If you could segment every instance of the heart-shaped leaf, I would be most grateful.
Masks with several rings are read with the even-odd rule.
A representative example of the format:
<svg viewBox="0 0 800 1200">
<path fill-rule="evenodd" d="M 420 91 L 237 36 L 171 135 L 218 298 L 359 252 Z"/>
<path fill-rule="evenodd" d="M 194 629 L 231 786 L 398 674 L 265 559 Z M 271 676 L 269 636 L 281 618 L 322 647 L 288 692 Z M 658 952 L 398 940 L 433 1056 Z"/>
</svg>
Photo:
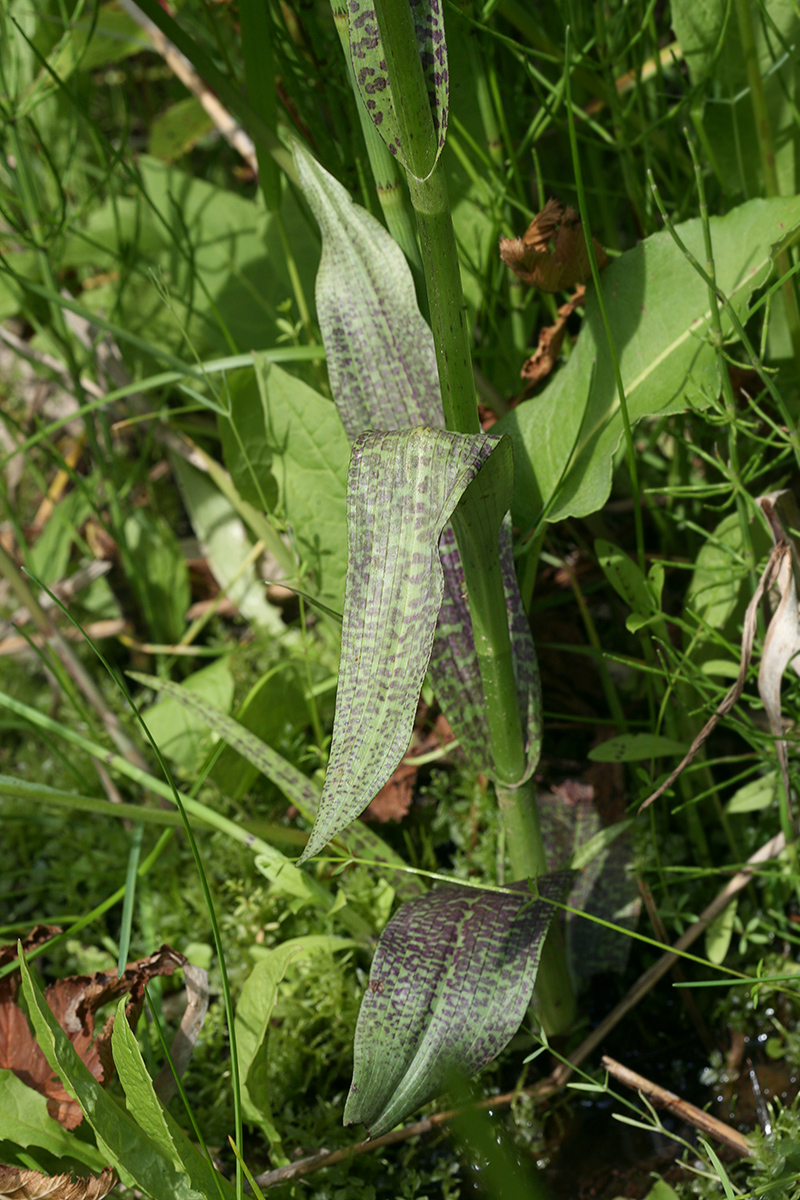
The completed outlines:
<svg viewBox="0 0 800 1200">
<path fill-rule="evenodd" d="M 398 104 L 404 104 L 408 98 L 401 89 L 412 80 L 412 63 L 403 62 L 404 53 L 414 54 L 414 44 L 395 47 L 399 57 L 394 64 L 401 78 L 392 78 L 387 65 L 387 53 L 382 41 L 373 0 L 349 0 L 347 10 L 351 60 L 358 92 L 377 130 L 390 151 L 411 172 L 419 178 L 426 178 L 433 169 L 444 144 L 448 118 L 449 76 L 442 7 L 436 0 L 413 0 L 410 6 L 417 52 L 421 61 L 433 125 L 433 137 L 427 116 L 409 128 L 398 112 Z"/>
<path fill-rule="evenodd" d="M 421 425 L 436 429 L 444 424 L 432 333 L 418 310 L 412 276 L 401 252 L 380 224 L 352 201 L 345 189 L 299 146 L 294 149 L 302 187 L 322 230 L 323 251 L 316 283 L 316 301 L 334 399 L 351 441 L 368 429 L 394 430 Z M 485 703 L 460 557 L 453 530 L 446 525 L 439 544 L 444 578 L 443 598 L 429 668 L 434 691 L 458 740 L 476 770 L 485 770 L 489 738 Z M 540 702 L 536 655 L 515 572 L 509 523 L 500 528 L 499 548 L 524 740 L 528 750 L 528 772 L 536 765 L 540 736 Z"/>
<path fill-rule="evenodd" d="M 541 948 L 555 909 L 548 901 L 561 899 L 571 879 L 570 872 L 560 872 L 537 879 L 538 898 L 524 881 L 501 893 L 451 884 L 403 905 L 382 934 L 375 953 L 356 1028 L 354 1076 L 344 1115 L 345 1124 L 364 1122 L 372 1137 L 380 1135 L 443 1089 L 453 1076 L 470 1076 L 492 1060 L 516 1033 L 532 996 Z"/>
</svg>

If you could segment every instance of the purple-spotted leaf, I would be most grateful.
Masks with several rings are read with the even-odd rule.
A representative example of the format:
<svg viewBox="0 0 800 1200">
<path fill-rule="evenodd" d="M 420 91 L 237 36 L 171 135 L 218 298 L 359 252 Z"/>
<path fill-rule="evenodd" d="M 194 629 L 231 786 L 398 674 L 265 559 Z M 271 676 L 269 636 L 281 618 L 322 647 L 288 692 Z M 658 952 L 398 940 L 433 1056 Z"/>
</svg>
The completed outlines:
<svg viewBox="0 0 800 1200">
<path fill-rule="evenodd" d="M 356 1028 L 353 1080 L 344 1115 L 345 1124 L 364 1123 L 373 1137 L 383 1134 L 415 1109 L 442 1091 L 454 1076 L 471 1076 L 496 1057 L 518 1030 L 532 996 L 541 948 L 555 909 L 548 901 L 560 901 L 570 882 L 569 871 L 539 877 L 535 897 L 525 881 L 502 893 L 450 884 L 404 904 L 383 931 L 375 953 Z"/>
<path fill-rule="evenodd" d="M 439 430 L 444 425 L 433 337 L 417 306 L 413 280 L 404 257 L 380 223 L 352 201 L 346 190 L 301 147 L 295 146 L 295 156 L 303 190 L 322 231 L 323 251 L 316 283 L 317 313 L 325 346 L 331 387 L 340 415 L 351 442 L 367 429 L 394 430 L 422 425 Z M 485 717 L 485 704 L 459 553 L 452 528 L 447 524 L 439 542 L 445 587 L 429 668 L 433 689 L 451 726 L 476 771 L 486 769 L 486 749 L 490 740 Z M 510 525 L 506 522 L 500 529 L 499 547 L 518 693 L 519 710 L 528 752 L 528 774 L 538 762 L 540 734 L 540 696 L 535 652 L 514 569 Z"/>
<path fill-rule="evenodd" d="M 331 751 L 316 823 L 300 862 L 305 861 L 362 812 L 395 770 L 410 741 L 419 696 L 431 655 L 444 589 L 444 578 L 438 540 L 459 503 L 469 513 L 470 487 L 483 471 L 494 476 L 491 490 L 497 521 L 510 503 L 513 475 L 508 443 L 483 433 L 471 436 L 420 427 L 411 430 L 361 434 L 353 449 L 347 493 L 348 557 L 338 688 Z M 475 497 L 476 507 L 485 505 L 485 495 Z"/>
<path fill-rule="evenodd" d="M 348 27 L 351 58 L 356 85 L 362 101 L 378 132 L 392 154 L 411 172 L 419 178 L 425 178 L 433 169 L 444 144 L 448 119 L 449 75 L 441 0 L 409 0 L 418 55 L 421 61 L 433 125 L 432 132 L 427 117 L 418 127 L 407 129 L 408 143 L 404 134 L 404 122 L 398 119 L 397 107 L 399 88 L 390 76 L 374 6 L 374 0 L 348 0 Z M 402 60 L 396 65 L 402 70 Z"/>
</svg>

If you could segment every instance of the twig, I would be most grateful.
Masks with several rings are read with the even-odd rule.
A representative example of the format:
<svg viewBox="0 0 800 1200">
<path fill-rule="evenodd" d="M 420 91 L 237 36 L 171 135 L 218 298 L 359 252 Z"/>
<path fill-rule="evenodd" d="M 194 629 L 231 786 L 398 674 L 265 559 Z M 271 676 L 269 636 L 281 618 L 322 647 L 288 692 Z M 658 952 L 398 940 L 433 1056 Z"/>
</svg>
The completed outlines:
<svg viewBox="0 0 800 1200">
<path fill-rule="evenodd" d="M 701 1131 L 727 1146 L 744 1158 L 753 1155 L 753 1149 L 747 1138 L 732 1127 L 624 1066 L 608 1056 L 604 1056 L 601 1063 L 611 1075 L 626 1086 L 637 1090 L 657 1107 L 666 1109 Z"/>
</svg>

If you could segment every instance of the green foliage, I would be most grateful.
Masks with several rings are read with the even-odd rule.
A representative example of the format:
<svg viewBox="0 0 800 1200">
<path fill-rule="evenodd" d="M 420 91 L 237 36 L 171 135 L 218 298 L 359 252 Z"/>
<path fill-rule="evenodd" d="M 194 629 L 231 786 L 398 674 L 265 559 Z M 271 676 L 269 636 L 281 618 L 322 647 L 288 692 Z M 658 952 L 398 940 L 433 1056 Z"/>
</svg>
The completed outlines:
<svg viewBox="0 0 800 1200">
<path fill-rule="evenodd" d="M 212 1005 L 184 1081 L 196 1126 L 227 1166 L 241 1083 L 247 1134 L 239 1148 L 255 1170 L 353 1140 L 341 1127 L 358 1005 L 392 931 L 448 894 L 403 865 L 484 886 L 506 882 L 509 860 L 531 863 L 534 785 L 502 797 L 520 804 L 517 826 L 499 812 L 490 780 L 498 761 L 535 763 L 553 803 L 569 810 L 561 841 L 581 874 L 570 903 L 622 924 L 633 856 L 671 935 L 684 930 L 740 863 L 778 829 L 782 793 L 771 736 L 753 685 L 676 788 L 644 819 L 634 810 L 718 705 L 737 669 L 742 618 L 770 541 L 754 502 L 761 493 L 796 484 L 799 345 L 793 281 L 773 288 L 800 218 L 797 202 L 796 7 L 783 0 L 668 5 L 452 6 L 416 28 L 431 55 L 395 38 L 407 5 L 378 4 L 378 40 L 354 48 L 390 60 L 388 87 L 367 94 L 399 158 L 363 145 L 349 69 L 327 9 L 270 3 L 144 5 L 256 142 L 258 181 L 158 57 L 141 27 L 115 4 L 0 5 L 0 317 L 15 349 L 0 352 L 1 571 L 0 892 L 8 936 L 53 919 L 68 930 L 43 959 L 49 976 L 109 967 L 130 927 L 133 957 L 166 941 L 209 962 Z M 447 597 L 432 647 L 412 636 L 416 672 L 400 720 L 368 636 L 359 653 L 373 690 L 332 706 L 340 635 L 335 615 L 344 609 L 349 445 L 361 434 L 427 427 L 438 440 L 477 433 L 472 364 L 481 400 L 515 441 L 514 522 L 497 527 L 510 486 L 480 467 L 478 516 L 496 508 L 472 554 L 463 527 L 441 538 Z M 110 1156 L 143 1194 L 216 1196 L 236 1190 L 197 1152 L 180 1102 L 163 1111 L 151 1088 L 163 1054 L 151 1027 L 135 1038 L 119 1012 L 113 1041 L 120 1079 L 105 1092 L 87 1077 L 26 976 L 26 992 L 41 1043 L 88 1111 L 78 1135 L 48 1117 L 44 1099 L 3 1070 L 0 1160 L 57 1169 L 99 1169 Z M 518 235 L 551 194 L 575 205 L 580 166 L 590 221 L 613 260 L 600 281 L 632 422 L 640 497 L 619 451 L 623 425 L 609 346 L 591 283 L 548 380 L 518 406 L 520 367 L 563 301 L 522 286 L 498 261 L 497 237 Z M 460 1154 L 489 1191 L 523 1187 L 479 1130 L 469 1145 L 402 1143 L 279 1190 L 336 1198 L 463 1195 Z M 461 743 L 444 771 L 423 764 L 404 820 L 342 830 L 321 860 L 298 871 L 330 758 L 325 804 L 354 813 L 336 778 L 366 802 L 405 749 L 426 667 L 425 699 L 437 699 Z M 788 976 L 796 940 L 796 867 L 793 851 L 762 869 L 705 933 L 706 967 Z M 115 683 L 56 610 L 72 658 L 25 620 L 18 564 L 59 593 L 119 673 L 132 669 L 137 701 L 179 785 L 200 856 L 189 853 L 173 795 Z M 753 1167 L 728 1168 L 699 1146 L 702 1173 L 686 1184 L 653 1183 L 650 1200 L 741 1188 L 790 1195 L 800 1173 L 796 1106 L 778 1107 Z M 800 1062 L 794 981 L 695 993 L 708 1023 L 765 1036 L 774 1061 Z M 396 745 L 376 775 L 339 758 L 359 700 L 366 729 L 383 704 Z M 365 528 L 382 536 L 408 478 L 389 479 L 383 459 L 365 491 Z M 586 967 L 615 959 L 592 923 L 566 919 L 566 947 Z M 392 598 L 415 599 L 392 532 L 370 586 L 396 578 Z M 658 993 L 644 1000 L 637 1044 L 663 1023 L 685 1030 Z M 484 1079 L 484 1088 L 515 1086 L 523 1031 Z M 388 1124 L 427 1093 L 407 1084 L 374 1102 Z M 517 1027 L 533 981 L 531 971 L 494 1031 L 492 1051 Z M 515 663 L 502 689 L 486 683 L 496 649 Z M 797 681 L 783 681 L 785 728 L 800 720 Z M 150 996 L 174 1033 L 174 984 Z M 617 1001 L 602 986 L 589 994 L 593 1020 Z M 542 655 L 544 714 L 540 709 L 529 617 Z M 700 270 L 661 227 L 662 203 Z M 681 131 L 690 124 L 702 150 L 696 174 Z M 345 623 L 344 678 L 361 634 Z M 291 585 L 303 599 L 265 593 L 264 579 Z M 356 60 L 355 90 L 368 91 L 370 60 Z M 544 1155 L 540 1123 L 518 1153 Z M 627 983 L 652 961 L 634 945 Z M 439 560 L 437 526 L 429 538 L 430 586 Z M 578 789 L 594 789 L 599 809 L 586 817 Z M 631 511 L 642 505 L 644 537 L 634 546 Z M 230 989 L 239 1008 L 230 1029 L 223 1012 Z M 23 647 L 9 618 L 36 640 Z M 85 582 L 100 555 L 110 568 Z M 571 76 L 563 69 L 568 17 Z"/>
</svg>

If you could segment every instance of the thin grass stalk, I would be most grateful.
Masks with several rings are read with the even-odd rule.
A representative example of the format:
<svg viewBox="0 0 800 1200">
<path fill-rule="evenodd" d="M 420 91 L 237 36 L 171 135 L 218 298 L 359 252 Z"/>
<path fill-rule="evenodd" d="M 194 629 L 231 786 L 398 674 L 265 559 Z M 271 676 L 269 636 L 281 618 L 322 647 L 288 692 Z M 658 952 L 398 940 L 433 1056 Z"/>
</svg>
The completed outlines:
<svg viewBox="0 0 800 1200">
<path fill-rule="evenodd" d="M 632 489 L 638 564 L 643 573 L 646 567 L 645 559 L 644 538 L 637 463 L 626 394 L 622 380 L 618 356 L 610 325 L 594 249 L 578 146 L 570 83 L 570 28 L 566 26 L 565 59 L 566 101 L 569 132 L 578 201 L 585 241 L 595 290 L 614 372 L 623 426 L 627 460 Z"/>
<path fill-rule="evenodd" d="M 772 198 L 780 195 L 776 166 L 775 148 L 766 100 L 763 77 L 759 62 L 752 17 L 750 0 L 735 0 L 735 8 L 748 79 L 750 99 L 756 128 L 756 140 L 760 156 L 766 196 Z M 783 290 L 786 318 L 796 365 L 800 369 L 800 311 L 793 282 L 790 278 L 784 285 Z M 780 273 L 785 274 L 791 266 L 788 251 L 783 250 L 777 257 L 777 266 Z"/>
</svg>

